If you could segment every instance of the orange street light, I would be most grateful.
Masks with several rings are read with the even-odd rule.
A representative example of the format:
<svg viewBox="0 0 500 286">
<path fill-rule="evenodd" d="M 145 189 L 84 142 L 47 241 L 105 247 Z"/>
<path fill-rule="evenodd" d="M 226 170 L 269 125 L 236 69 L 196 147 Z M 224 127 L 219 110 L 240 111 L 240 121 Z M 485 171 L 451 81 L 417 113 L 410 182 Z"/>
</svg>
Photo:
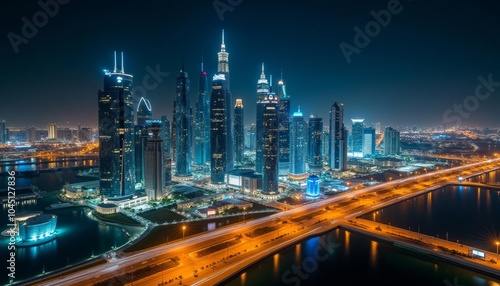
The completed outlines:
<svg viewBox="0 0 500 286">
<path fill-rule="evenodd" d="M 497 251 L 497 264 L 498 262 L 498 255 L 499 251 L 498 251 L 500 243 L 499 241 L 496 241 Z"/>
<path fill-rule="evenodd" d="M 183 239 L 184 237 L 186 226 L 184 226 L 182 227 L 183 233 Z"/>
</svg>

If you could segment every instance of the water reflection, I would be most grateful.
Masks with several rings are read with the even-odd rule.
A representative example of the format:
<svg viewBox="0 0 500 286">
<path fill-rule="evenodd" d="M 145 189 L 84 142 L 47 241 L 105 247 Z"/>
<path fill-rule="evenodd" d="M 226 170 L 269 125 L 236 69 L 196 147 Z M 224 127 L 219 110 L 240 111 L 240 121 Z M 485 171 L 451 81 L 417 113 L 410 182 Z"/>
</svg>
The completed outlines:
<svg viewBox="0 0 500 286">
<path fill-rule="evenodd" d="M 345 251 L 347 255 L 349 255 L 350 245 L 350 233 L 349 231 L 345 231 Z"/>
<path fill-rule="evenodd" d="M 278 253 L 273 256 L 273 271 L 275 279 L 278 279 L 276 278 L 280 277 L 280 272 L 279 268 L 280 264 L 280 256 Z"/>
<path fill-rule="evenodd" d="M 377 266 L 378 248 L 378 242 L 372 240 L 370 244 L 370 264 L 372 268 L 376 268 Z"/>
</svg>

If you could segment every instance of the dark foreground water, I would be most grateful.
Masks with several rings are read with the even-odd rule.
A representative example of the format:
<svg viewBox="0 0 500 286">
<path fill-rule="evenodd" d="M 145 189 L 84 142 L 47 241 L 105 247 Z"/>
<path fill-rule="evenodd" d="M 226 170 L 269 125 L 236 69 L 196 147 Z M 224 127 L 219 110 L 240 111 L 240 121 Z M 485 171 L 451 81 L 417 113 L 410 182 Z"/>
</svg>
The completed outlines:
<svg viewBox="0 0 500 286">
<path fill-rule="evenodd" d="M 499 285 L 500 281 L 478 273 L 420 254 L 385 243 L 372 240 L 367 237 L 340 229 L 337 229 L 324 235 L 312 238 L 283 250 L 255 264 L 222 285 L 232 286 L 243 285 L 369 285 L 449 285 L 476 285 Z M 331 253 L 328 252 L 327 248 L 331 248 Z"/>
</svg>

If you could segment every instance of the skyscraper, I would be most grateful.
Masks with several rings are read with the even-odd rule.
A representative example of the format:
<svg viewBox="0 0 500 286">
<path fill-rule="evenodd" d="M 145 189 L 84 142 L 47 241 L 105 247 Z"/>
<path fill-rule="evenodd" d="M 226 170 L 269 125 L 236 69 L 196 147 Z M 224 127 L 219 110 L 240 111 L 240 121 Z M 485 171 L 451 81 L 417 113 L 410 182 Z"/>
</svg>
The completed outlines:
<svg viewBox="0 0 500 286">
<path fill-rule="evenodd" d="M 290 96 L 286 92 L 285 85 L 283 80 L 283 76 L 281 73 L 281 78 L 278 83 L 279 112 L 279 125 L 278 129 L 279 135 L 279 140 L 278 144 L 279 150 L 279 171 L 280 175 L 285 175 L 289 171 L 290 157 Z"/>
<path fill-rule="evenodd" d="M 225 79 L 224 88 L 226 89 L 225 94 L 226 98 L 225 99 L 226 106 L 224 119 L 226 128 L 226 160 L 225 164 L 226 166 L 226 171 L 229 171 L 233 169 L 234 161 L 234 143 L 233 108 L 231 108 L 233 103 L 230 88 L 229 58 L 229 54 L 230 53 L 226 52 L 224 30 L 222 30 L 222 37 L 221 50 L 218 54 L 218 74 L 223 74 Z"/>
<path fill-rule="evenodd" d="M 6 135 L 6 124 L 5 120 L 1 120 L 3 121 L 0 121 L 0 144 L 6 143 L 8 141 Z"/>
<path fill-rule="evenodd" d="M 140 183 L 143 188 L 144 185 L 144 171 L 145 167 L 144 158 L 144 154 L 146 146 L 147 138 L 149 137 L 148 130 L 147 122 L 152 119 L 152 109 L 150 101 L 143 97 L 141 97 L 137 106 L 136 112 L 137 118 L 137 123 L 134 128 L 135 138 L 135 151 L 134 149 L 135 157 L 135 173 L 136 183 Z"/>
<path fill-rule="evenodd" d="M 256 128 L 254 122 L 251 126 L 246 129 L 245 146 L 249 149 L 253 151 L 255 151 L 256 147 Z"/>
<path fill-rule="evenodd" d="M 175 110 L 175 116 L 176 148 L 176 176 L 191 176 L 191 133 L 191 110 L 189 98 L 190 84 L 188 77 L 188 73 L 186 73 L 183 66 L 177 78 L 177 88 Z"/>
<path fill-rule="evenodd" d="M 268 97 L 269 89 L 269 85 L 268 81 L 265 76 L 264 69 L 264 63 L 262 63 L 262 70 L 260 78 L 257 83 L 257 89 L 256 122 L 256 153 L 255 170 L 258 174 L 263 172 L 263 155 L 264 133 L 264 116 L 265 104 L 264 99 Z"/>
<path fill-rule="evenodd" d="M 151 120 L 152 118 L 152 109 L 151 104 L 149 100 L 143 97 L 142 96 L 137 106 L 136 112 L 137 116 L 137 125 L 141 126 L 145 126 L 146 124 L 146 120 Z"/>
<path fill-rule="evenodd" d="M 196 104 L 194 132 L 194 164 L 199 165 L 204 165 L 208 161 L 210 152 L 209 153 L 210 120 L 210 97 L 208 94 L 208 87 L 207 74 L 204 70 L 204 66 L 202 62 L 198 80 L 198 100 Z"/>
<path fill-rule="evenodd" d="M 321 141 L 322 142 L 321 149 L 321 154 L 323 162 L 329 162 L 329 154 L 330 154 L 329 150 L 330 138 L 330 133 L 326 131 L 324 131 L 322 132 Z"/>
<path fill-rule="evenodd" d="M 52 139 L 53 140 L 57 139 L 57 127 L 56 123 L 52 122 L 50 122 L 48 126 L 48 139 Z"/>
<path fill-rule="evenodd" d="M 335 102 L 332 106 L 330 110 L 330 122 L 329 129 L 330 133 L 329 156 L 329 165 L 332 170 L 341 171 L 345 171 L 347 166 L 347 131 L 344 126 L 343 117 L 344 109 L 343 104 L 339 102 Z"/>
<path fill-rule="evenodd" d="M 390 127 L 386 127 L 384 134 L 384 154 L 387 155 L 396 155 L 400 153 L 400 132 Z"/>
<path fill-rule="evenodd" d="M 376 134 L 381 134 L 381 123 L 379 122 L 377 122 L 373 125 L 375 125 L 375 130 Z"/>
<path fill-rule="evenodd" d="M 351 119 L 352 121 L 352 131 L 351 144 L 351 148 L 352 156 L 355 157 L 363 157 L 363 152 L 364 130 L 364 119 Z"/>
<path fill-rule="evenodd" d="M 133 76 L 124 72 L 123 57 L 123 52 L 121 70 L 118 71 L 116 67 L 116 51 L 115 53 L 115 64 L 112 72 L 105 71 L 104 80 L 104 89 L 98 92 L 98 117 L 99 131 L 100 193 L 105 196 L 110 197 L 120 197 L 133 195 L 135 190 L 134 137 L 134 114 L 133 99 L 131 91 L 133 80 Z"/>
<path fill-rule="evenodd" d="M 163 198 L 163 189 L 165 185 L 164 170 L 163 145 L 163 141 L 160 135 L 160 121 L 154 121 L 149 128 L 148 133 L 152 133 L 151 137 L 147 138 L 147 142 L 144 154 L 145 174 L 145 190 L 149 200 L 159 200 Z"/>
<path fill-rule="evenodd" d="M 172 158 L 170 152 L 170 143 L 171 137 L 170 126 L 170 122 L 167 116 L 163 115 L 165 116 L 161 116 L 160 123 L 160 128 L 159 135 L 162 140 L 163 158 L 164 180 L 166 185 L 170 184 L 172 176 L 171 173 L 171 164 Z"/>
<path fill-rule="evenodd" d="M 375 154 L 375 143 L 376 139 L 375 134 L 375 129 L 371 127 L 367 127 L 369 128 L 364 128 L 364 135 L 363 148 L 363 152 L 364 156 L 371 155 Z"/>
<path fill-rule="evenodd" d="M 263 99 L 262 103 L 263 107 L 263 139 L 262 144 L 257 143 L 257 146 L 262 145 L 262 152 L 263 176 L 262 193 L 265 195 L 278 195 L 278 118 L 278 97 L 273 93 L 268 93 Z"/>
<path fill-rule="evenodd" d="M 306 164 L 307 156 L 307 125 L 305 121 L 302 113 L 299 107 L 299 110 L 293 114 L 290 124 L 290 157 L 289 178 L 296 180 L 302 180 L 307 178 Z"/>
<path fill-rule="evenodd" d="M 316 117 L 315 118 L 312 114 L 309 119 L 308 134 L 308 155 L 309 169 L 317 171 L 321 171 L 323 163 L 322 158 L 322 141 L 323 123 L 322 118 Z"/>
<path fill-rule="evenodd" d="M 227 168 L 227 158 L 228 150 L 226 147 L 227 141 L 226 139 L 227 135 L 226 109 L 230 108 L 226 96 L 227 89 L 225 87 L 226 82 L 224 74 L 218 74 L 213 77 L 213 83 L 210 103 L 211 131 L 210 137 L 211 159 L 211 182 L 215 184 L 220 184 L 224 183 L 224 179 Z"/>
<path fill-rule="evenodd" d="M 236 99 L 236 103 L 234 107 L 234 125 L 235 135 L 234 139 L 235 139 L 234 143 L 235 147 L 235 161 L 241 164 L 243 162 L 244 144 L 244 111 L 243 106 L 242 99 Z"/>
</svg>

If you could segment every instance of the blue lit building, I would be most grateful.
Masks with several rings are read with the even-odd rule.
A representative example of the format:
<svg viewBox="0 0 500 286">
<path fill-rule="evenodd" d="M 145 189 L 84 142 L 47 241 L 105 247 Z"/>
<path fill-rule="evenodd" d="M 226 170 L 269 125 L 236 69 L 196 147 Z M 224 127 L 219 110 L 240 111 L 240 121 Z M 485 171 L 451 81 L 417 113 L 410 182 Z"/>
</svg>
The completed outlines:
<svg viewBox="0 0 500 286">
<path fill-rule="evenodd" d="M 304 180 L 307 176 L 306 164 L 307 156 L 307 125 L 305 121 L 302 113 L 299 108 L 298 112 L 294 112 L 290 125 L 290 162 L 289 177 L 294 180 Z"/>
<path fill-rule="evenodd" d="M 371 127 L 367 127 L 369 128 L 364 128 L 364 135 L 363 148 L 363 152 L 364 156 L 371 155 L 375 154 L 375 146 L 376 140 L 375 133 L 375 129 Z"/>
<path fill-rule="evenodd" d="M 262 103 L 263 107 L 263 130 L 262 153 L 263 173 L 262 194 L 266 196 L 278 196 L 278 119 L 278 97 L 273 93 L 268 93 L 263 99 Z"/>
<path fill-rule="evenodd" d="M 319 177 L 315 175 L 312 175 L 308 177 L 307 182 L 306 196 L 311 197 L 318 197 L 320 194 L 320 182 Z"/>
<path fill-rule="evenodd" d="M 332 106 L 330 110 L 330 120 L 329 131 L 330 135 L 329 148 L 329 165 L 332 170 L 339 171 L 345 171 L 347 167 L 347 131 L 344 124 L 343 117 L 344 112 L 344 108 L 343 104 L 339 102 L 335 102 Z"/>
<path fill-rule="evenodd" d="M 226 95 L 227 90 L 225 86 L 226 82 L 224 73 L 213 76 L 213 83 L 210 104 L 211 131 L 210 138 L 211 158 L 210 156 L 211 168 L 211 182 L 215 184 L 223 184 L 225 181 L 225 175 L 228 170 L 226 164 L 227 160 L 228 150 L 226 147 L 227 142 L 226 138 L 227 136 L 226 113 L 226 109 L 230 108 Z"/>
<path fill-rule="evenodd" d="M 19 222 L 18 227 L 18 239 L 20 240 L 18 244 L 21 246 L 27 245 L 31 245 L 45 242 L 52 239 L 56 237 L 57 216 L 52 214 L 42 214 L 35 216 L 31 217 L 23 221 Z"/>
<path fill-rule="evenodd" d="M 321 171 L 323 163 L 322 156 L 322 143 L 323 123 L 322 118 L 315 117 L 311 115 L 309 119 L 308 130 L 308 161 L 310 170 L 314 170 Z"/>
<path fill-rule="evenodd" d="M 177 87 L 175 109 L 175 115 L 174 119 L 175 123 L 175 133 L 176 175 L 179 176 L 191 176 L 191 171 L 192 150 L 191 145 L 191 126 L 192 122 L 191 115 L 191 110 L 189 96 L 190 86 L 190 82 L 188 78 L 188 73 L 186 73 L 183 66 L 177 78 Z"/>
<path fill-rule="evenodd" d="M 281 74 L 281 78 L 278 83 L 279 112 L 279 140 L 278 144 L 279 150 L 278 156 L 279 158 L 279 171 L 280 175 L 286 175 L 289 170 L 290 156 L 290 96 L 286 92 L 285 85 L 283 80 L 283 76 Z"/>
<path fill-rule="evenodd" d="M 363 157 L 364 139 L 364 119 L 350 119 L 352 120 L 352 124 L 351 145 L 351 156 L 354 157 Z"/>
<path fill-rule="evenodd" d="M 234 128 L 235 134 L 234 138 L 235 152 L 235 161 L 241 164 L 243 162 L 245 133 L 244 132 L 244 111 L 243 106 L 242 99 L 236 99 L 236 103 L 234 107 Z"/>
<path fill-rule="evenodd" d="M 104 89 L 98 92 L 99 155 L 100 169 L 100 194 L 109 197 L 119 197 L 130 196 L 134 194 L 135 188 L 134 127 L 134 114 L 133 99 L 131 91 L 133 82 L 133 76 L 124 72 L 123 59 L 123 52 L 122 55 L 122 69 L 118 71 L 116 67 L 116 52 L 115 54 L 115 65 L 112 72 L 105 71 L 104 80 Z"/>
<path fill-rule="evenodd" d="M 159 135 L 163 141 L 162 146 L 163 152 L 164 170 L 164 174 L 165 184 L 167 185 L 171 183 L 171 177 L 172 179 L 171 170 L 171 165 L 170 142 L 171 138 L 170 127 L 170 122 L 167 116 L 163 115 L 160 120 L 160 131 Z"/>
<path fill-rule="evenodd" d="M 196 104 L 195 114 L 194 137 L 194 165 L 204 165 L 209 160 L 210 150 L 210 102 L 210 97 L 208 93 L 208 88 L 207 73 L 204 69 L 203 61 L 202 62 L 198 80 L 198 100 Z"/>
</svg>

